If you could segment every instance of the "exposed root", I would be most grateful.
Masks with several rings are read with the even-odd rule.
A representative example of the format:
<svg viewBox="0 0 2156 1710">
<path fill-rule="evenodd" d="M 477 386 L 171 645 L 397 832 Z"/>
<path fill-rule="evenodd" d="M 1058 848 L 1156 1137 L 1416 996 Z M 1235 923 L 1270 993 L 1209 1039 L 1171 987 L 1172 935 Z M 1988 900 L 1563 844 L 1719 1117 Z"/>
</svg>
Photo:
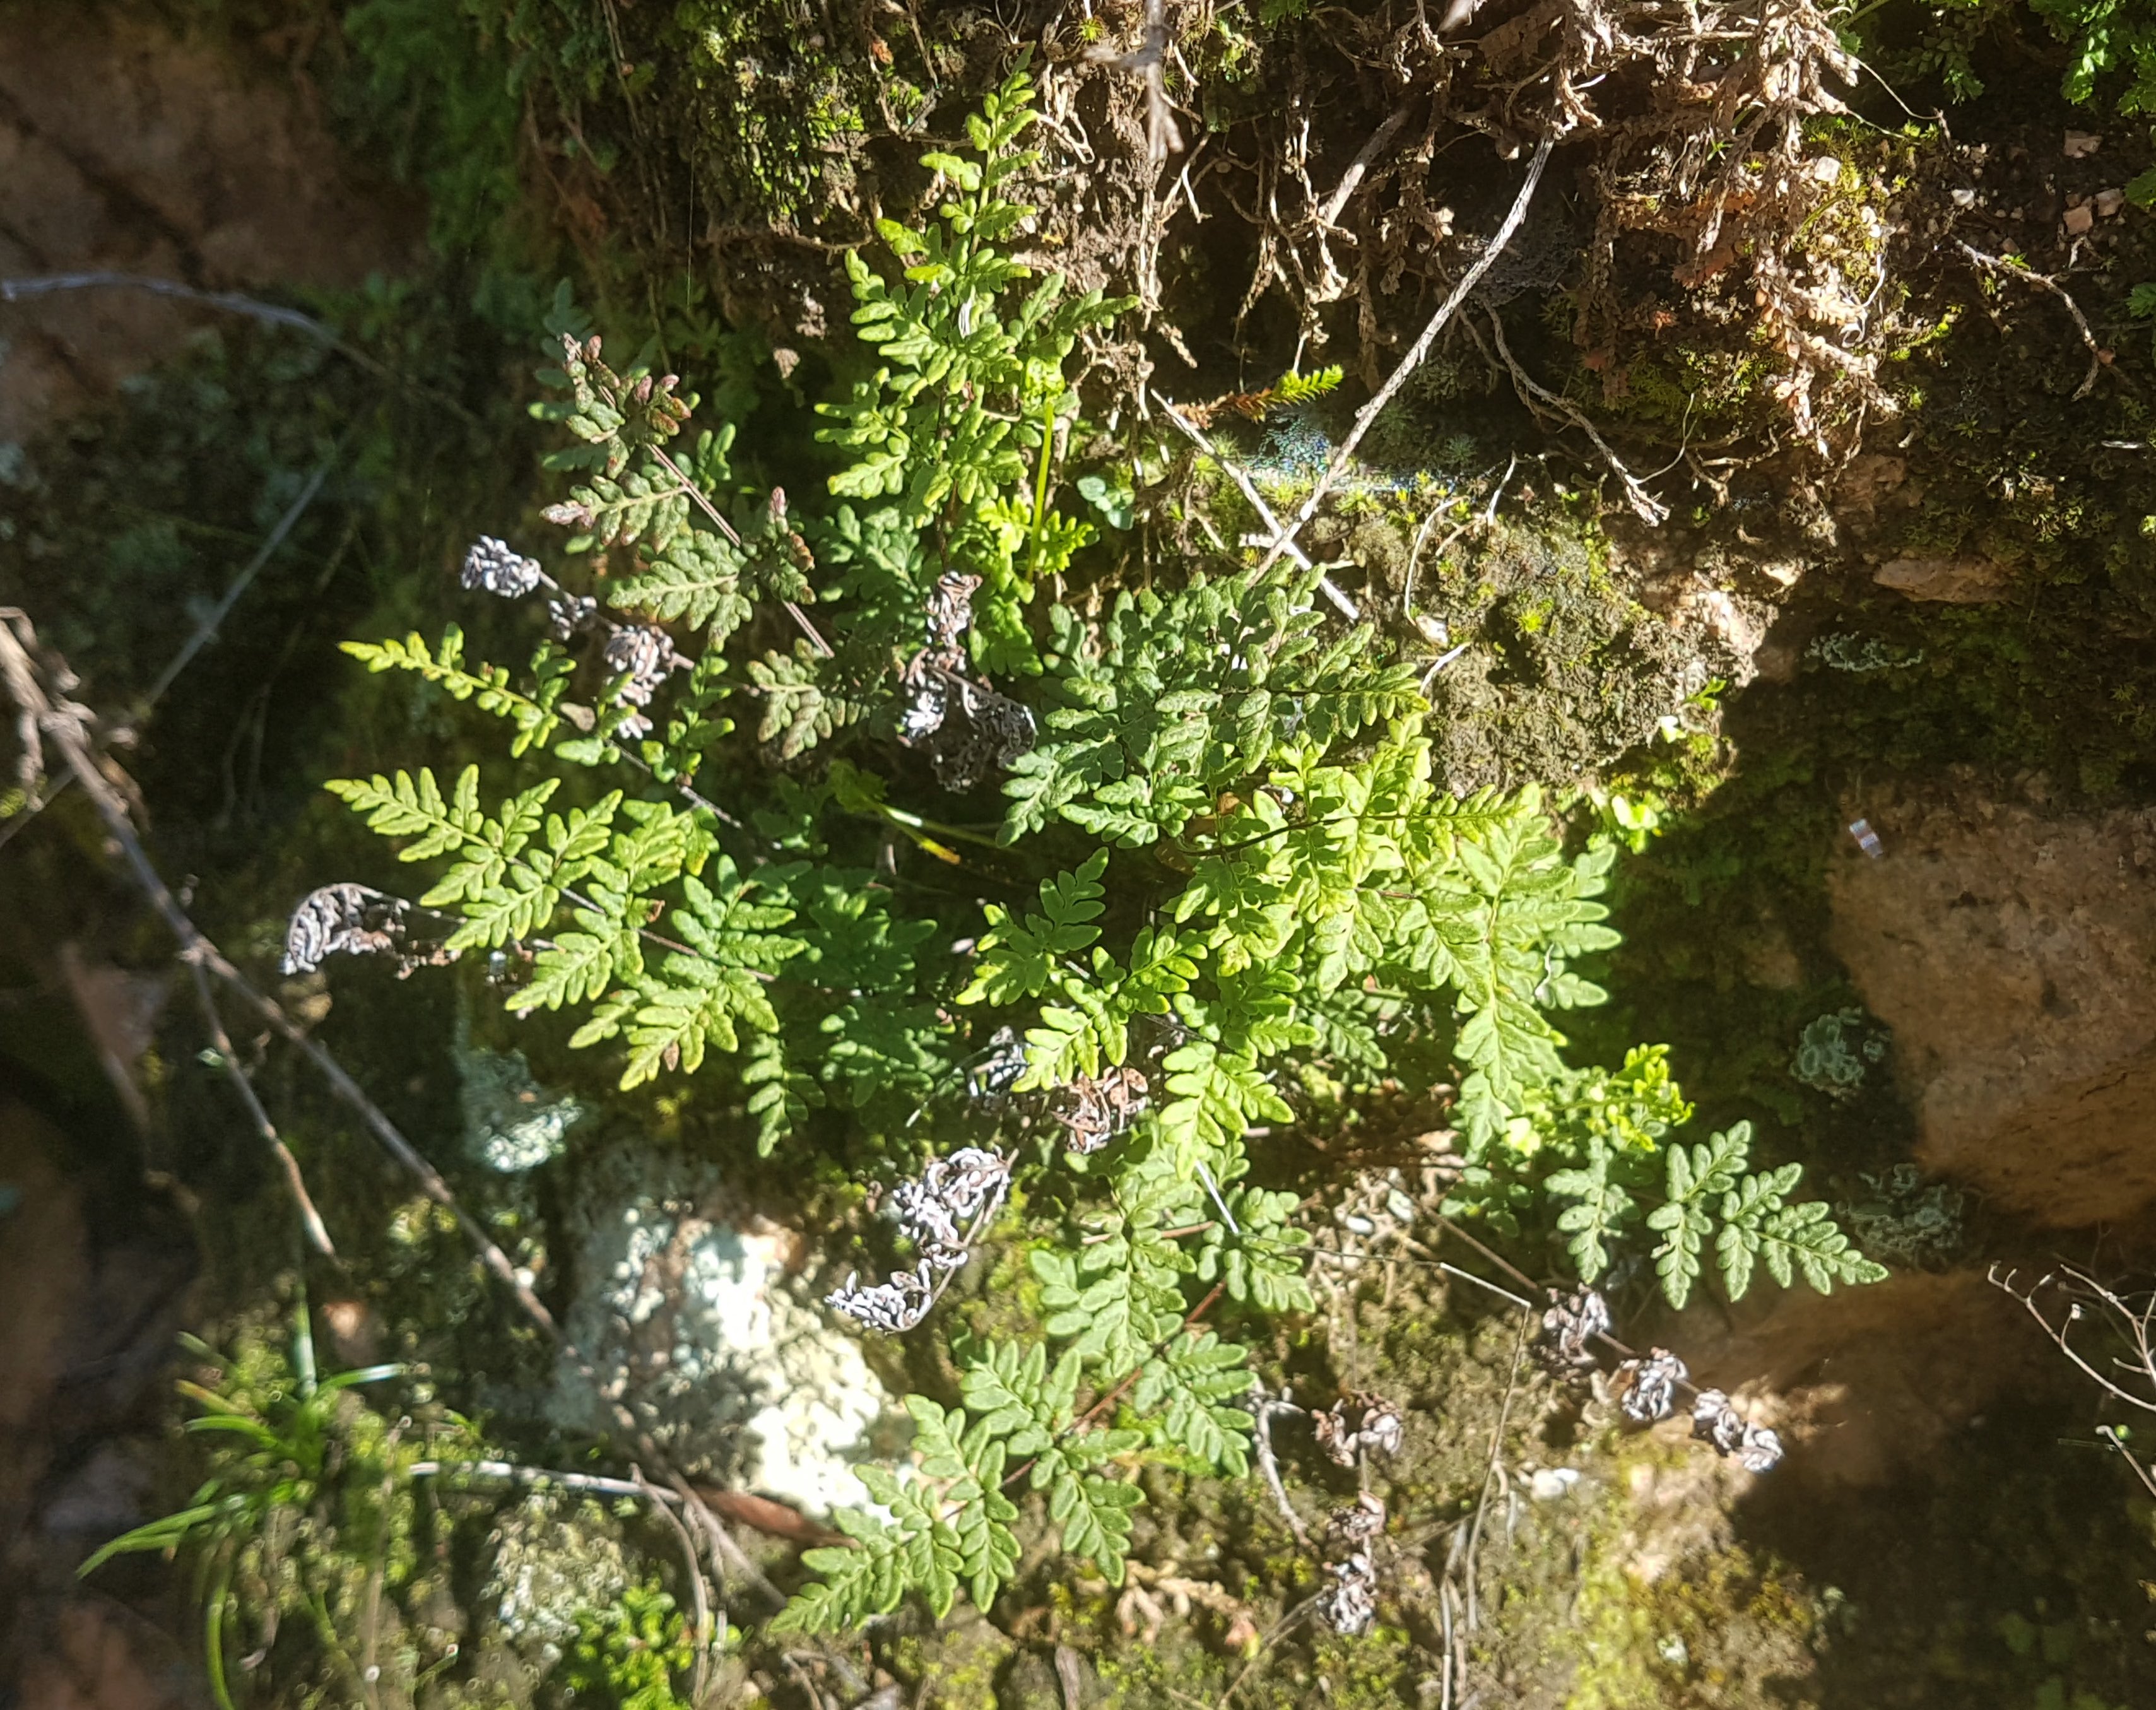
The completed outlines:
<svg viewBox="0 0 2156 1710">
<path fill-rule="evenodd" d="M 1360 411 L 1320 479 L 1287 526 L 1276 532 L 1259 567 L 1270 567 L 1292 543 L 1298 531 L 1309 521 L 1346 468 L 1372 425 L 1428 354 L 1439 335 L 1497 259 L 1523 221 L 1554 144 L 1555 137 L 1545 136 L 1537 148 L 1520 190 L 1502 223 L 1481 256 L 1468 269 L 1383 385 Z"/>
<path fill-rule="evenodd" d="M 2086 377 L 2072 396 L 2076 402 L 2091 394 L 2104 367 L 2109 363 L 2112 353 L 2100 346 L 2087 318 L 2071 295 L 2053 277 L 2037 272 L 2015 259 L 1992 256 L 1978 250 L 1964 240 L 1956 239 L 1957 246 L 1971 261 L 2005 276 L 2020 279 L 2052 294 L 2062 302 L 2074 322 L 2091 358 Z"/>
<path fill-rule="evenodd" d="M 1660 525 L 1670 515 L 1668 507 L 1653 497 L 1607 444 L 1590 419 L 1566 399 L 1542 385 L 1526 372 L 1508 348 L 1500 315 L 1494 309 L 1487 311 L 1497 352 L 1522 398 L 1532 410 L 1537 403 L 1553 410 L 1587 435 L 1624 487 L 1628 505 L 1641 521 L 1651 526 Z"/>
</svg>

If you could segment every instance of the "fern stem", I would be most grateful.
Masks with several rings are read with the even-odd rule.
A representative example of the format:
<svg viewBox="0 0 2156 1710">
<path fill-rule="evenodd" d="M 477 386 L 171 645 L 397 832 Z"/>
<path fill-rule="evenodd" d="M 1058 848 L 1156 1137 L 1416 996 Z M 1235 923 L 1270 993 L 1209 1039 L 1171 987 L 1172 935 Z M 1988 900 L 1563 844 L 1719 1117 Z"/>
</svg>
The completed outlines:
<svg viewBox="0 0 2156 1710">
<path fill-rule="evenodd" d="M 1055 400 L 1052 393 L 1044 408 L 1041 445 L 1036 475 L 1034 507 L 1029 545 L 1028 579 L 1029 583 L 1037 575 L 1040 559 L 1042 535 L 1045 526 L 1050 472 L 1055 445 Z"/>
<path fill-rule="evenodd" d="M 654 458 L 681 483 L 687 496 L 737 550 L 747 550 L 737 531 L 712 502 L 660 446 L 654 442 L 647 448 Z M 824 657 L 834 657 L 834 650 L 800 607 L 791 598 L 781 598 L 782 605 L 814 647 Z"/>
<path fill-rule="evenodd" d="M 1059 1444 L 1086 1428 L 1118 1401 L 1138 1379 L 1148 1363 L 1160 1355 L 1178 1336 L 1187 1334 L 1225 1291 L 1225 1280 L 1215 1284 L 1199 1304 L 1174 1330 L 1155 1343 L 1145 1359 L 1138 1361 L 1111 1389 L 1096 1399 L 1086 1411 L 1058 1433 L 1055 1441 Z M 1040 1456 L 1030 1456 L 1005 1476 L 1000 1487 L 1007 1490 L 1033 1467 Z"/>
</svg>

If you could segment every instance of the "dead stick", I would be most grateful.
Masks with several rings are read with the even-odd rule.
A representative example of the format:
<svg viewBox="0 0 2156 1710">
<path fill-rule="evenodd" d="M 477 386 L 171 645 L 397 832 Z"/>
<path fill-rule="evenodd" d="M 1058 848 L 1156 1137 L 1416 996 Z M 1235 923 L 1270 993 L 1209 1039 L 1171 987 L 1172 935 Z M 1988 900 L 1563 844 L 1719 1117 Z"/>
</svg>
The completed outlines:
<svg viewBox="0 0 2156 1710">
<path fill-rule="evenodd" d="M 321 1255 L 333 1261 L 338 1257 L 326 1226 L 308 1192 L 296 1159 L 274 1126 L 241 1065 L 222 1022 L 207 974 L 198 960 L 186 963 L 212 1042 L 222 1067 L 285 1176 L 289 1189 L 310 1242 Z"/>
<path fill-rule="evenodd" d="M 2066 307 L 2090 355 L 2090 367 L 2082 383 L 2071 398 L 2077 402 L 2092 393 L 2107 357 L 2102 350 L 2084 314 L 2071 294 L 2053 278 L 2037 272 L 2016 260 L 1993 256 L 1977 250 L 1964 241 L 1956 239 L 1958 247 L 1977 264 L 2025 280 L 2056 295 Z"/>
<path fill-rule="evenodd" d="M 327 1051 L 297 1025 L 275 1001 L 259 992 L 198 928 L 177 902 L 143 848 L 120 792 L 104 775 L 83 737 L 85 718 L 80 708 L 56 709 L 39 681 L 31 654 L 36 634 L 26 612 L 0 606 L 0 675 L 17 705 L 33 714 L 38 731 L 59 748 L 72 774 L 92 800 L 145 895 L 180 942 L 180 958 L 212 974 L 246 999 L 275 1030 L 300 1049 L 321 1072 L 338 1096 L 357 1112 L 385 1148 L 418 1182 L 427 1198 L 449 1211 L 480 1255 L 485 1268 L 503 1283 L 535 1326 L 565 1352 L 644 1461 L 663 1472 L 733 1568 L 778 1605 L 787 1599 L 749 1560 L 701 1498 L 688 1487 L 624 1402 L 611 1395 L 588 1358 L 562 1333 L 556 1320 L 485 1230 L 465 1211 L 443 1179 Z"/>
<path fill-rule="evenodd" d="M 1317 211 L 1317 223 L 1322 230 L 1333 227 L 1374 160 L 1405 122 L 1412 109 L 1412 97 L 1383 120 L 1352 161 L 1332 193 Z"/>
<path fill-rule="evenodd" d="M 0 607 L 0 670 L 14 699 L 36 713 L 40 731 L 56 747 L 103 819 L 143 893 L 179 942 L 181 960 L 200 967 L 243 997 L 275 1030 L 307 1054 L 338 1096 L 360 1116 L 382 1146 L 414 1179 L 427 1198 L 450 1212 L 478 1250 L 485 1268 L 509 1289 L 527 1316 L 552 1341 L 561 1338 L 553 1317 L 486 1231 L 463 1209 L 443 1178 L 408 1141 L 323 1046 L 297 1024 L 275 1001 L 259 993 L 198 928 L 177 902 L 144 850 L 121 795 L 103 773 L 84 739 L 82 718 L 55 710 L 40 683 L 20 630 L 35 640 L 28 615 L 17 609 Z"/>
<path fill-rule="evenodd" d="M 1306 1410 L 1285 1399 L 1286 1392 L 1278 1398 L 1266 1394 L 1254 1377 L 1251 1384 L 1256 1398 L 1250 1406 L 1254 1417 L 1254 1445 L 1260 1469 L 1284 1518 L 1296 1539 L 1306 1549 L 1313 1547 L 1308 1529 L 1289 1501 L 1270 1436 L 1270 1424 L 1274 1413 L 1282 1411 L 1303 1412 Z"/>
<path fill-rule="evenodd" d="M 1625 488 L 1628 506 L 1646 525 L 1657 526 L 1669 515 L 1667 508 L 1655 499 L 1617 455 L 1585 413 L 1528 375 L 1511 353 L 1505 337 L 1502 319 L 1494 309 L 1487 311 L 1497 349 L 1524 401 L 1538 401 L 1555 410 L 1586 434 Z"/>
<path fill-rule="evenodd" d="M 1537 147 L 1521 190 L 1491 241 L 1467 270 L 1377 394 L 1359 411 L 1349 432 L 1313 490 L 1287 526 L 1274 538 L 1259 568 L 1267 568 L 1291 543 L 1296 535 L 1310 520 L 1344 470 L 1369 428 L 1425 357 L 1441 331 L 1493 264 L 1521 225 L 1553 146 L 1554 137 L 1545 136 Z"/>
<path fill-rule="evenodd" d="M 705 1698 L 711 1655 L 715 1638 L 711 1610 L 701 1564 L 693 1538 L 662 1492 L 646 1481 L 639 1466 L 631 1466 L 633 1481 L 675 1537 L 682 1553 L 691 1592 L 696 1635 L 690 1705 L 701 1707 Z"/>
<path fill-rule="evenodd" d="M 1266 528 L 1276 536 L 1281 525 L 1245 471 L 1219 452 L 1203 433 L 1176 405 L 1157 391 L 1152 394 L 1172 422 L 1204 454 L 1212 458 L 1229 475 Z M 1319 589 L 1350 622 L 1359 622 L 1361 614 L 1354 602 L 1321 572 L 1318 581 Z M 1306 570 L 1315 567 L 1300 547 L 1291 542 L 1286 549 L 1296 563 Z"/>
<path fill-rule="evenodd" d="M 685 496 L 703 511 L 730 542 L 738 549 L 745 549 L 738 532 L 690 478 L 661 447 L 654 444 L 649 447 L 652 455 L 681 484 Z M 819 653 L 826 657 L 833 656 L 834 650 L 800 607 L 791 598 L 781 598 L 782 604 Z"/>
</svg>

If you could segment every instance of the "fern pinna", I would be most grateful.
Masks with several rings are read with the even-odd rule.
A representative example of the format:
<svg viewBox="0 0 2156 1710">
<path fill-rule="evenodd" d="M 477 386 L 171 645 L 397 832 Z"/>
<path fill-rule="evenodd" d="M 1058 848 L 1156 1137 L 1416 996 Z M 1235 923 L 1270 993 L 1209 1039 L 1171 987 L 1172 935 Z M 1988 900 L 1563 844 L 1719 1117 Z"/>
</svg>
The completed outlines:
<svg viewBox="0 0 2156 1710">
<path fill-rule="evenodd" d="M 1575 965 L 1615 943 L 1601 898 L 1615 845 L 1568 849 L 1536 790 L 1455 797 L 1433 783 L 1428 704 L 1382 635 L 1330 618 L 1309 572 L 1195 566 L 1177 585 L 1045 603 L 1092 532 L 1055 508 L 1061 494 L 1125 492 L 1132 466 L 1079 468 L 1084 430 L 1071 358 L 1122 306 L 1015 260 L 1031 90 L 1021 72 L 971 125 L 974 156 L 926 157 L 945 196 L 929 229 L 883 224 L 890 272 L 851 257 L 858 331 L 875 357 L 825 435 L 854 460 L 829 481 L 834 503 L 805 513 L 745 478 L 726 428 L 685 439 L 696 401 L 640 361 L 618 372 L 564 298 L 542 414 L 572 440 L 548 460 L 574 483 L 548 511 L 583 578 L 485 541 L 465 562 L 466 588 L 546 602 L 548 629 L 522 675 L 467 659 L 462 634 L 350 646 L 373 671 L 404 671 L 509 723 L 519 785 L 490 793 L 475 767 L 446 785 L 423 767 L 330 786 L 414 860 L 447 864 L 420 904 L 454 920 L 442 951 L 505 950 L 529 962 L 509 1006 L 582 1014 L 572 1044 L 615 1050 L 623 1086 L 690 1073 L 737 1096 L 767 1153 L 842 1119 L 908 1157 L 958 1107 L 974 1127 L 1001 1112 L 1003 1146 L 899 1189 L 916 1268 L 832 1296 L 865 1324 L 901 1331 L 921 1322 L 1003 1209 L 1012 1168 L 1040 1185 L 1023 1230 L 1040 1315 L 1030 1338 L 959 1344 L 956 1402 L 910 1396 L 916 1450 L 906 1470 L 864 1472 L 878 1510 L 839 1517 L 850 1543 L 805 1558 L 819 1576 L 780 1619 L 799 1630 L 850 1627 L 918 1592 L 941 1615 L 961 1589 L 986 1605 L 1014 1573 L 1029 1523 L 1119 1584 L 1143 1457 L 1240 1476 L 1250 1458 L 1248 1352 L 1200 1322 L 1216 1299 L 1232 1317 L 1312 1309 L 1295 1194 L 1255 1183 L 1249 1137 L 1385 1088 L 1451 1081 L 1464 1168 L 1448 1208 L 1516 1235 L 1539 1229 L 1591 1282 L 1630 1245 L 1647 1245 L 1669 1300 L 1681 1305 L 1712 1257 L 1727 1293 L 1743 1294 L 1756 1267 L 1823 1289 L 1881 1275 L 1796 1188 L 1798 1166 L 1753 1171 L 1745 1125 L 1697 1143 L 1660 1048 L 1635 1050 L 1617 1071 L 1568 1066 L 1557 1017 L 1605 996 Z M 967 824 L 966 796 L 999 777 L 1001 824 Z M 1014 1150 L 1024 1129 L 1064 1137 L 1063 1155 Z M 901 845 L 940 878 L 929 886 L 897 871 Z"/>
</svg>

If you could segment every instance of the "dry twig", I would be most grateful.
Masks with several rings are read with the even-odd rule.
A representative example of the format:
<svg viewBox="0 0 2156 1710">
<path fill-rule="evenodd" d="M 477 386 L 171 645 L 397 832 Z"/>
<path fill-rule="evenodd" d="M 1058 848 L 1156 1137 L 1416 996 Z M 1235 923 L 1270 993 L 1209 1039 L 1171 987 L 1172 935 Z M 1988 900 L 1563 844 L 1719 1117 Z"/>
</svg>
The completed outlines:
<svg viewBox="0 0 2156 1710">
<path fill-rule="evenodd" d="M 2064 304 L 2090 354 L 2090 365 L 2085 378 L 2071 397 L 2076 402 L 2089 395 L 2112 354 L 2100 347 L 2087 318 L 2072 296 L 2055 278 L 2037 272 L 2014 258 L 1995 257 L 1979 251 L 1964 241 L 1956 239 L 1957 245 L 1973 262 L 2006 276 L 2020 279 L 2052 294 Z"/>
<path fill-rule="evenodd" d="M 1246 472 L 1219 452 L 1176 404 L 1155 390 L 1152 395 L 1173 423 L 1204 454 L 1212 459 L 1228 475 L 1268 530 L 1277 536 L 1281 525 Z M 1320 591 L 1351 622 L 1360 622 L 1361 613 L 1353 599 L 1322 573 L 1318 583 Z M 1314 567 L 1306 552 L 1291 541 L 1286 550 L 1303 569 Z"/>
<path fill-rule="evenodd" d="M 337 1255 L 326 1226 L 308 1192 L 297 1161 L 275 1127 L 239 1061 L 218 1011 L 208 975 L 198 960 L 188 960 L 187 966 L 219 1066 L 228 1078 L 282 1172 L 309 1242 L 322 1256 L 335 1261 Z"/>
<path fill-rule="evenodd" d="M 1290 1530 L 1305 1549 L 1314 1547 L 1306 1526 L 1291 1506 L 1286 1494 L 1270 1436 L 1270 1421 L 1275 1414 L 1284 1412 L 1302 1413 L 1306 1410 L 1288 1399 L 1285 1389 L 1278 1398 L 1266 1394 L 1253 1377 L 1251 1400 L 1249 1404 L 1255 1418 L 1254 1449 L 1260 1470 Z"/>
<path fill-rule="evenodd" d="M 263 567 L 280 547 L 317 496 L 330 470 L 326 462 L 316 468 L 248 563 L 239 571 L 218 601 L 205 615 L 158 676 L 146 696 L 146 705 L 158 701 L 205 644 L 215 639 L 218 628 Z"/>
<path fill-rule="evenodd" d="M 1548 389 L 1525 372 L 1510 351 L 1505 337 L 1502 317 L 1494 308 L 1487 312 L 1497 351 L 1524 401 L 1541 403 L 1553 408 L 1585 433 L 1623 485 L 1629 506 L 1643 522 L 1656 526 L 1668 517 L 1668 508 L 1653 497 L 1612 449 L 1589 417 L 1562 396 Z"/>
<path fill-rule="evenodd" d="M 1276 534 L 1259 567 L 1266 568 L 1292 544 L 1295 536 L 1309 521 L 1346 468 L 1370 427 L 1428 354 L 1439 335 L 1496 260 L 1521 225 L 1554 146 L 1555 137 L 1546 135 L 1538 145 L 1517 196 L 1491 242 L 1468 269 L 1383 385 L 1356 416 L 1353 425 L 1311 493 L 1287 526 Z"/>
<path fill-rule="evenodd" d="M 195 925 L 162 878 L 139 839 L 126 796 L 105 771 L 88 741 L 89 712 L 69 701 L 56 706 L 38 677 L 35 632 L 27 614 L 16 608 L 0 608 L 0 681 L 18 708 L 29 713 L 41 737 L 53 745 L 95 808 L 142 894 L 179 942 L 179 958 L 205 978 L 213 977 L 244 1000 L 271 1028 L 299 1049 L 430 1201 L 449 1211 L 476 1250 L 484 1267 L 506 1288 L 534 1327 L 566 1354 L 644 1461 L 661 1471 L 729 1567 L 778 1606 L 786 1598 L 749 1560 L 701 1498 L 686 1484 L 625 1402 L 611 1394 L 587 1357 L 568 1342 L 555 1318 L 495 1242 L 459 1202 L 446 1183 L 329 1052 L 274 1000 L 258 990 Z"/>
<path fill-rule="evenodd" d="M 690 1594 L 696 1636 L 690 1705 L 701 1706 L 705 1697 L 716 1633 L 701 1560 L 693 1539 L 665 1493 L 649 1484 L 639 1467 L 631 1466 L 633 1483 L 673 1533 L 681 1550 Z M 724 1630 L 722 1615 L 718 1630 Z"/>
</svg>

